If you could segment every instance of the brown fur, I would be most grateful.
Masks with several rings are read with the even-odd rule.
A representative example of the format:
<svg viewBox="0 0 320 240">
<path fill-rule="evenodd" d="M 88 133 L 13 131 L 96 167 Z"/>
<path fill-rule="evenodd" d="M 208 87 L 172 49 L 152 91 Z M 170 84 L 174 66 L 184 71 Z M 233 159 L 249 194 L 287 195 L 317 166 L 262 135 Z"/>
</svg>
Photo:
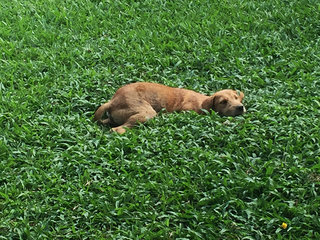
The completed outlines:
<svg viewBox="0 0 320 240">
<path fill-rule="evenodd" d="M 127 128 L 131 128 L 139 122 L 142 123 L 156 116 L 158 112 L 165 108 L 165 112 L 182 111 L 187 111 L 192 110 L 200 114 L 204 113 L 203 109 L 208 111 L 212 109 L 222 115 L 227 116 L 236 116 L 244 113 L 245 109 L 242 103 L 244 96 L 242 92 L 238 95 L 236 91 L 228 89 L 222 90 L 211 96 L 204 95 L 191 90 L 170 87 L 163 85 L 154 83 L 140 82 L 129 84 L 118 89 L 112 99 L 108 102 L 100 106 L 95 113 L 93 120 L 103 124 L 108 124 L 116 126 L 112 128 L 112 130 L 121 134 L 125 132 Z M 109 118 L 103 119 L 104 113 L 107 113 L 108 117 Z"/>
</svg>

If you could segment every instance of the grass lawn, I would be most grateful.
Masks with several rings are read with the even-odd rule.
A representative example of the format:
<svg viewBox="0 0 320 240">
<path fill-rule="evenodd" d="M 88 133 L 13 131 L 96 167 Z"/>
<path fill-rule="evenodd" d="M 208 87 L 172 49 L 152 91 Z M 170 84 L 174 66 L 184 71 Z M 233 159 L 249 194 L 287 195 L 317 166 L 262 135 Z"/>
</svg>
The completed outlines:
<svg viewBox="0 0 320 240">
<path fill-rule="evenodd" d="M 220 0 L 174 0 L 146 0 L 142 1 L 116 0 L 0 0 L 0 239 L 263 239 L 320 239 L 320 23 L 320 3 L 316 0 Z M 119 86 L 138 81 L 156 82 L 171 86 L 188 88 L 207 94 L 226 88 L 239 89 L 246 94 L 245 102 L 248 112 L 241 117 L 221 117 L 214 113 L 203 116 L 194 113 L 164 114 L 121 135 L 109 133 L 109 129 L 98 126 L 91 121 L 96 107 L 110 99 Z"/>
</svg>

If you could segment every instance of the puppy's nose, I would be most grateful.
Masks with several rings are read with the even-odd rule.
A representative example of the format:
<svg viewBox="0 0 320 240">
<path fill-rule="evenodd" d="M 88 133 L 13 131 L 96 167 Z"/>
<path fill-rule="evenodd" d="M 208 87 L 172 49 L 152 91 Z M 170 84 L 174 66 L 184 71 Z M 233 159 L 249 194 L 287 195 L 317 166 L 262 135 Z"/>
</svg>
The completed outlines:
<svg viewBox="0 0 320 240">
<path fill-rule="evenodd" d="M 238 105 L 236 108 L 237 111 L 242 112 L 243 112 L 244 108 L 243 105 Z"/>
</svg>

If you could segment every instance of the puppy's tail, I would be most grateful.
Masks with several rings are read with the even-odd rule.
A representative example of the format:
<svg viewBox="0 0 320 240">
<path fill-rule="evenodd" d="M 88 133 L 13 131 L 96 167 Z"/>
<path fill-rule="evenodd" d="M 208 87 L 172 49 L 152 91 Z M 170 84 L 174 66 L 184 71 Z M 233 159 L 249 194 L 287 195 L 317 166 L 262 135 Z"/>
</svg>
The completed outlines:
<svg viewBox="0 0 320 240">
<path fill-rule="evenodd" d="M 108 110 L 110 107 L 110 102 L 108 102 L 106 103 L 101 105 L 96 111 L 94 115 L 93 121 L 96 121 L 101 122 L 101 120 L 106 111 L 108 111 Z"/>
</svg>

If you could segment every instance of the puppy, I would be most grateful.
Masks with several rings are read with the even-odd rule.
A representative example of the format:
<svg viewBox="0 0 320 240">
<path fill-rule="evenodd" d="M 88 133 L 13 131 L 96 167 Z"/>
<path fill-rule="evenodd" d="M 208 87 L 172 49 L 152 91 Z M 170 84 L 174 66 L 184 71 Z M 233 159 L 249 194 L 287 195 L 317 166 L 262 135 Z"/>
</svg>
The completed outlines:
<svg viewBox="0 0 320 240">
<path fill-rule="evenodd" d="M 241 91 L 239 96 L 236 91 L 228 89 L 222 90 L 217 92 L 211 96 L 204 95 L 191 90 L 170 87 L 163 85 L 154 83 L 140 82 L 126 85 L 117 90 L 115 94 L 110 101 L 102 105 L 96 110 L 93 120 L 105 125 L 108 124 L 113 126 L 112 131 L 122 134 L 126 132 L 126 128 L 130 128 L 138 123 L 143 123 L 157 115 L 157 113 L 163 109 L 167 112 L 179 111 L 194 111 L 200 114 L 204 113 L 203 109 L 208 111 L 213 110 L 222 115 L 227 116 L 235 116 L 243 114 L 246 110 L 242 102 L 244 95 Z M 107 118 L 103 119 L 104 114 L 107 114 Z"/>
</svg>

